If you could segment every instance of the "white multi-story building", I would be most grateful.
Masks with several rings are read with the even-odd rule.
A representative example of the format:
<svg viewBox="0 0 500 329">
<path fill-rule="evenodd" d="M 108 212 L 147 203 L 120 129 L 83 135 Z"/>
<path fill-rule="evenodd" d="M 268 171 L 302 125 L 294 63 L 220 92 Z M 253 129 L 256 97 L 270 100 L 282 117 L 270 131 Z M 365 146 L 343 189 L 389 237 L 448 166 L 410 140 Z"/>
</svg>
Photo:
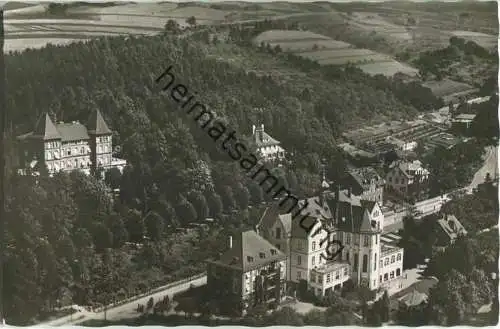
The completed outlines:
<svg viewBox="0 0 500 329">
<path fill-rule="evenodd" d="M 277 140 L 273 138 L 264 131 L 264 124 L 261 124 L 260 127 L 252 126 L 252 133 L 253 139 L 256 145 L 258 153 L 263 160 L 268 161 L 281 161 L 285 159 L 285 151 L 280 145 L 281 143 Z"/>
<path fill-rule="evenodd" d="M 418 193 L 425 189 L 428 182 L 430 173 L 428 169 L 424 168 L 422 164 L 418 159 L 413 161 L 397 161 L 391 164 L 388 172 L 386 176 L 386 187 L 390 190 L 406 194 L 413 194 Z"/>
<path fill-rule="evenodd" d="M 20 173 L 25 173 L 27 168 L 36 174 L 44 165 L 50 175 L 60 171 L 80 170 L 88 174 L 97 168 L 108 169 L 115 167 L 122 171 L 126 164 L 125 160 L 113 158 L 112 153 L 112 132 L 106 124 L 99 110 L 95 110 L 91 115 L 87 126 L 75 121 L 71 123 L 60 122 L 55 125 L 47 113 L 43 114 L 37 123 L 33 132 L 18 136 L 18 140 L 21 144 L 21 158 L 25 165 Z"/>
<path fill-rule="evenodd" d="M 363 200 L 358 196 L 353 195 L 349 190 L 341 190 L 337 188 L 336 192 L 323 191 L 320 196 L 307 199 L 299 202 L 301 214 L 292 220 L 289 251 L 290 281 L 298 284 L 302 281 L 306 282 L 309 289 L 313 290 L 316 295 L 323 296 L 332 290 L 339 290 L 350 279 L 357 285 L 367 286 L 370 290 L 387 289 L 392 292 L 401 287 L 403 264 L 403 249 L 383 238 L 384 216 L 378 203 L 374 201 Z"/>
</svg>

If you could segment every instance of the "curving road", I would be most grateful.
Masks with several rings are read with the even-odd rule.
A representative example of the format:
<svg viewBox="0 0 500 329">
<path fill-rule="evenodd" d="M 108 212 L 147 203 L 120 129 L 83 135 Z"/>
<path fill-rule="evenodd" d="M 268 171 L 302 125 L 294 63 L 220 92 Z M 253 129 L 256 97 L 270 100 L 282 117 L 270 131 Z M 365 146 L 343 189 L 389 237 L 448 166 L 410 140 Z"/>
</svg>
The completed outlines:
<svg viewBox="0 0 500 329">
<path fill-rule="evenodd" d="M 462 191 L 471 194 L 476 187 L 485 181 L 488 172 L 493 180 L 498 172 L 498 146 L 491 146 L 486 148 L 486 151 L 483 157 L 484 161 L 483 165 L 475 174 L 470 184 L 466 187 L 458 189 L 447 194 L 418 202 L 414 206 L 415 210 L 420 214 L 415 217 L 418 218 L 434 213 L 439 212 L 444 203 L 450 200 L 450 195 L 456 192 Z M 384 227 L 384 232 L 396 232 L 403 227 L 402 221 L 407 212 L 403 211 L 399 212 L 390 211 L 385 213 L 385 221 L 388 225 Z"/>
<path fill-rule="evenodd" d="M 119 306 L 108 308 L 106 311 L 106 320 L 114 320 L 127 319 L 137 317 L 138 313 L 136 311 L 137 305 L 140 304 L 146 305 L 149 299 L 153 296 L 155 303 L 163 298 L 165 295 L 169 295 L 170 299 L 172 300 L 174 294 L 188 290 L 191 285 L 198 286 L 205 285 L 207 281 L 206 275 L 187 282 L 176 285 L 140 298 Z M 88 311 L 84 308 L 80 306 L 75 306 L 79 311 L 70 316 L 67 316 L 51 321 L 39 325 L 48 326 L 58 326 L 77 325 L 83 322 L 93 319 L 104 319 L 104 311 L 94 312 Z"/>
<path fill-rule="evenodd" d="M 484 182 L 488 172 L 493 180 L 497 174 L 498 176 L 498 146 L 491 146 L 486 148 L 486 153 L 484 156 L 484 163 L 482 167 L 477 171 L 471 183 L 467 188 L 470 190 L 477 187 L 480 184 Z"/>
</svg>

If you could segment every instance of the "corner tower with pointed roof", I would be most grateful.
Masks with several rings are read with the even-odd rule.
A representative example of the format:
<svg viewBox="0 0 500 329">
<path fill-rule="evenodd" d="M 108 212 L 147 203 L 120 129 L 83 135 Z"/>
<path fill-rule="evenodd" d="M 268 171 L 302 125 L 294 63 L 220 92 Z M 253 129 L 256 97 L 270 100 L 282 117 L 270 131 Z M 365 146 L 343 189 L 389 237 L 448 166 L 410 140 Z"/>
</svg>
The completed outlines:
<svg viewBox="0 0 500 329">
<path fill-rule="evenodd" d="M 90 117 L 88 127 L 77 121 L 69 122 L 54 122 L 47 113 L 43 113 L 37 122 L 33 131 L 17 137 L 20 144 L 20 155 L 22 166 L 18 172 L 22 174 L 29 174 L 38 175 L 44 166 L 47 170 L 49 175 L 62 171 L 80 170 L 89 175 L 92 170 L 101 167 L 105 169 L 116 168 L 121 172 L 126 165 L 125 160 L 112 157 L 112 132 L 107 125 L 99 111 L 95 110 Z"/>
<path fill-rule="evenodd" d="M 91 165 L 91 170 L 95 172 L 99 168 L 109 167 L 112 162 L 112 132 L 107 125 L 102 116 L 101 112 L 97 109 L 95 109 L 90 116 L 87 127 L 88 130 L 90 151 Z"/>
</svg>

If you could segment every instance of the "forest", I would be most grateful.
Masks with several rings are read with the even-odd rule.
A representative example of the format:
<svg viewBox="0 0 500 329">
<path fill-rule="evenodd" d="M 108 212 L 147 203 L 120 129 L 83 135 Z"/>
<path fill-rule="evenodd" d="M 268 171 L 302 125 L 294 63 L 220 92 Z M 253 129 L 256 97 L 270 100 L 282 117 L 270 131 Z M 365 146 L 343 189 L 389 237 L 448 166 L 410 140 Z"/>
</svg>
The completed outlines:
<svg viewBox="0 0 500 329">
<path fill-rule="evenodd" d="M 443 213 L 453 214 L 461 223 L 467 231 L 467 236 L 461 236 L 450 246 L 444 250 L 434 250 L 438 237 L 436 220 L 443 216 L 433 215 L 427 216 L 417 221 L 412 217 L 406 217 L 400 246 L 405 248 L 404 268 L 413 268 L 418 264 L 423 264 L 425 258 L 431 258 L 423 275 L 427 277 L 433 276 L 440 280 L 430 292 L 430 300 L 427 306 L 410 314 L 398 314 L 398 323 L 402 325 L 417 326 L 433 324 L 450 326 L 457 325 L 472 325 L 471 321 L 476 315 L 477 311 L 482 305 L 492 303 L 492 311 L 489 318 L 482 325 L 492 325 L 498 323 L 498 278 L 490 275 L 498 272 L 498 229 L 494 228 L 487 232 L 481 231 L 498 223 L 498 189 L 489 181 L 480 186 L 477 192 L 471 195 L 454 199 L 443 206 Z"/>
</svg>

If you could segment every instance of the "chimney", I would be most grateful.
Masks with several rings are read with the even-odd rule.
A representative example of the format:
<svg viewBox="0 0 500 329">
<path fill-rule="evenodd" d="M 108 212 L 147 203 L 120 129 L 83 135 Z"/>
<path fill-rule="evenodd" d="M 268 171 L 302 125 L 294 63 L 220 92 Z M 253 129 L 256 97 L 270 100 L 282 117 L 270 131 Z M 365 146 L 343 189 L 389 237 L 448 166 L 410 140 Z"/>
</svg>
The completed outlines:
<svg viewBox="0 0 500 329">
<path fill-rule="evenodd" d="M 264 131 L 264 124 L 261 124 L 261 129 L 263 133 Z"/>
<path fill-rule="evenodd" d="M 254 125 L 252 125 L 252 135 L 255 135 L 256 126 Z"/>
<path fill-rule="evenodd" d="M 348 189 L 348 197 L 351 198 L 352 189 L 350 186 Z"/>
<path fill-rule="evenodd" d="M 232 248 L 233 243 L 232 236 L 229 236 L 229 246 L 228 244 L 229 249 L 233 249 Z"/>
</svg>

